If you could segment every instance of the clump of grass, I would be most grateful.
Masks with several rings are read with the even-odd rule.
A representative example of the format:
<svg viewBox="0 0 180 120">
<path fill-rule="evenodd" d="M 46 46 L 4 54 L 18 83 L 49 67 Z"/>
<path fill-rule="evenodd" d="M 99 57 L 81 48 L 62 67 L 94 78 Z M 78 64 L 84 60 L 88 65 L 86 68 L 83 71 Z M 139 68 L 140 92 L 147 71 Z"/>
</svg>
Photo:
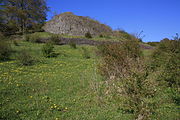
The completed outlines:
<svg viewBox="0 0 180 120">
<path fill-rule="evenodd" d="M 36 61 L 34 57 L 33 57 L 29 51 L 25 50 L 21 50 L 17 57 L 18 63 L 20 65 L 25 66 L 29 66 L 33 65 Z"/>
<path fill-rule="evenodd" d="M 69 41 L 69 46 L 74 49 L 78 48 L 77 47 L 75 42 L 71 41 L 70 43 Z"/>
</svg>

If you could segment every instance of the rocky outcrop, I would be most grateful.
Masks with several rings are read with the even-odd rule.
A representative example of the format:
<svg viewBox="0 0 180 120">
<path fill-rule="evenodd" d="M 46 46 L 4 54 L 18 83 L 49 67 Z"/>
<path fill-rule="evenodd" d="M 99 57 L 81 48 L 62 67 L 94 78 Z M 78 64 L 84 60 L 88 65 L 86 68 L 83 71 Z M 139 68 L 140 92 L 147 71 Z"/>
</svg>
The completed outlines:
<svg viewBox="0 0 180 120">
<path fill-rule="evenodd" d="M 90 17 L 77 16 L 70 12 L 66 12 L 59 15 L 57 15 L 51 20 L 47 22 L 43 28 L 46 32 L 48 32 L 56 34 L 65 34 L 77 36 L 83 36 L 88 32 L 95 36 L 97 35 L 104 34 L 110 34 L 112 33 L 112 29 L 108 26 L 97 21 L 89 18 Z"/>
</svg>

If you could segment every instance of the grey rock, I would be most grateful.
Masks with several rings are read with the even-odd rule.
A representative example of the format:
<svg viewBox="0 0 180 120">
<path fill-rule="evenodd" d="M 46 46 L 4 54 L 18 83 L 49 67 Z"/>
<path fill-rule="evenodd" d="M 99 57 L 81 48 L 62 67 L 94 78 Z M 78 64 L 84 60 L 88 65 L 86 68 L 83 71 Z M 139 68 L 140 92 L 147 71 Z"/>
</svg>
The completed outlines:
<svg viewBox="0 0 180 120">
<path fill-rule="evenodd" d="M 59 15 L 57 15 L 51 20 L 46 23 L 43 28 L 46 32 L 48 32 L 56 34 L 66 34 L 76 36 L 83 36 L 88 32 L 92 33 L 91 34 L 91 35 L 96 36 L 102 34 L 112 34 L 112 29 L 108 26 L 90 18 L 89 17 L 77 16 L 70 12 L 66 12 Z"/>
</svg>

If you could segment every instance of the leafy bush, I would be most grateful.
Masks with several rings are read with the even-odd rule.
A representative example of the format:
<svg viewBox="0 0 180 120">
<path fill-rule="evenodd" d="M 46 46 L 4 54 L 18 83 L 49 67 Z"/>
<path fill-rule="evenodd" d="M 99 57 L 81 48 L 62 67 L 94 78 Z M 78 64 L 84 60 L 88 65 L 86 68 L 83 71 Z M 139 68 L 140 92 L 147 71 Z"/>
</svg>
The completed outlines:
<svg viewBox="0 0 180 120">
<path fill-rule="evenodd" d="M 9 59 L 12 52 L 12 50 L 9 42 L 7 41 L 5 40 L 7 39 L 1 39 L 0 42 L 0 61 L 8 60 Z"/>
<path fill-rule="evenodd" d="M 169 86 L 176 86 L 180 87 L 180 83 L 178 79 L 180 74 L 179 72 L 180 70 L 180 61 L 179 63 L 180 55 L 180 41 L 176 40 L 163 39 L 159 44 L 158 46 L 153 53 L 152 56 L 150 67 L 155 71 L 161 68 L 163 72 L 161 78 L 164 81 L 168 82 Z"/>
<path fill-rule="evenodd" d="M 21 50 L 18 56 L 17 55 L 18 64 L 21 65 L 26 66 L 30 66 L 34 64 L 36 60 L 34 58 L 30 53 L 29 51 L 25 50 Z"/>
<path fill-rule="evenodd" d="M 107 77 L 108 77 L 112 76 L 108 74 L 112 71 L 114 75 L 115 70 L 113 69 L 116 69 L 119 65 L 119 67 L 124 66 L 127 62 L 125 59 L 128 57 L 134 60 L 136 60 L 136 58 L 138 58 L 142 56 L 142 52 L 139 45 L 138 41 L 134 40 L 130 40 L 117 44 L 118 43 L 110 44 L 105 44 L 98 46 L 99 52 L 99 53 L 103 58 L 103 62 L 106 64 L 100 67 L 105 67 L 101 70 L 105 76 L 108 75 Z"/>
<path fill-rule="evenodd" d="M 82 54 L 85 59 L 87 59 L 91 58 L 89 51 L 84 47 L 82 47 L 82 51 L 83 53 Z"/>
<path fill-rule="evenodd" d="M 158 80 L 159 84 L 160 84 L 174 92 L 171 92 L 170 95 L 175 104 L 180 104 L 180 95 L 179 97 L 180 91 L 180 80 L 179 82 L 180 74 L 180 42 L 178 39 L 172 40 L 170 40 L 166 38 L 162 40 L 154 51 L 151 57 L 151 61 L 149 66 L 151 70 L 152 71 L 161 73 L 159 74 Z"/>
<path fill-rule="evenodd" d="M 151 99 L 156 95 L 156 91 L 157 87 L 155 79 L 154 79 L 150 77 L 143 59 L 141 50 L 138 41 L 135 40 L 137 39 L 130 39 L 130 40 L 122 42 L 121 44 L 107 44 L 99 46 L 100 55 L 102 56 L 101 64 L 99 66 L 99 70 L 102 76 L 104 76 L 105 80 L 105 84 L 107 87 L 105 91 L 106 94 L 112 94 L 112 96 L 117 96 L 119 100 L 120 99 L 122 106 L 119 106 L 124 110 L 131 111 L 135 115 L 135 119 L 139 119 L 141 118 L 145 119 L 149 119 L 151 114 L 153 113 L 156 107 L 156 102 L 158 101 L 153 101 L 149 100 Z"/>
<path fill-rule="evenodd" d="M 92 38 L 92 36 L 90 32 L 86 32 L 88 33 L 85 33 L 85 37 L 88 38 Z"/>
<path fill-rule="evenodd" d="M 43 46 L 42 50 L 44 57 L 48 57 L 47 58 L 51 57 L 55 57 L 54 47 L 52 43 L 47 43 Z"/>
<path fill-rule="evenodd" d="M 72 48 L 76 49 L 77 47 L 75 42 L 71 41 L 70 43 L 69 41 L 69 46 Z"/>
</svg>

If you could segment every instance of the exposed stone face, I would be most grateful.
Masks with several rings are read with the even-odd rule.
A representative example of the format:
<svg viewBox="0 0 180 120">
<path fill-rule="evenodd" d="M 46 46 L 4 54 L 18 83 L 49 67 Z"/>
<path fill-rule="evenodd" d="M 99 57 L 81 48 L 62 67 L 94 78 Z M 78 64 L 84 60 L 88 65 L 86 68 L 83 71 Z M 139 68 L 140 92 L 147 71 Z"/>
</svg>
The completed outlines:
<svg viewBox="0 0 180 120">
<path fill-rule="evenodd" d="M 66 12 L 56 16 L 51 20 L 47 22 L 43 28 L 46 32 L 48 32 L 56 34 L 65 34 L 79 36 L 83 36 L 88 32 L 89 32 L 93 35 L 98 35 L 106 33 L 110 34 L 112 33 L 112 29 L 108 26 L 97 21 L 90 19 L 89 17 L 77 16 L 70 12 Z"/>
</svg>

